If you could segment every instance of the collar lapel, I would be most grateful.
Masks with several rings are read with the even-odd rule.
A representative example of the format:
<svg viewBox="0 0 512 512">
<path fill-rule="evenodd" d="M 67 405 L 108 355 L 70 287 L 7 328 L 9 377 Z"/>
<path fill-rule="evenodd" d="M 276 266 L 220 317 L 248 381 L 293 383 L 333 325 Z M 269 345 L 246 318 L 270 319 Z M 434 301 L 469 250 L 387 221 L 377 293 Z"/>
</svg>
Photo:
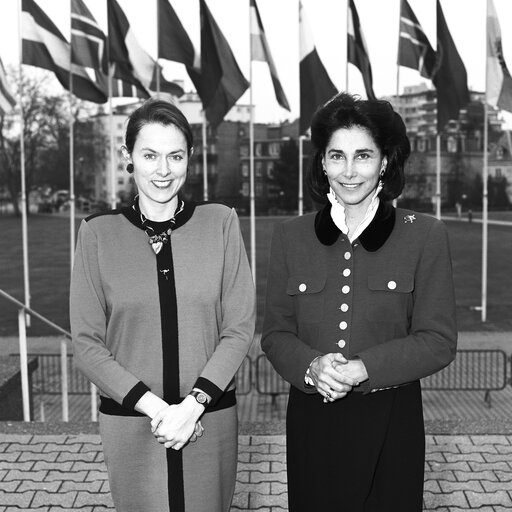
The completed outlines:
<svg viewBox="0 0 512 512">
<path fill-rule="evenodd" d="M 381 248 L 392 232 L 395 222 L 395 209 L 388 203 L 381 200 L 379 206 L 374 218 L 360 236 L 359 239 L 366 251 L 374 252 Z M 330 214 L 332 204 L 328 203 L 317 214 L 315 218 L 315 232 L 318 239 L 323 245 L 329 246 L 334 244 L 341 233 L 334 223 Z"/>
</svg>

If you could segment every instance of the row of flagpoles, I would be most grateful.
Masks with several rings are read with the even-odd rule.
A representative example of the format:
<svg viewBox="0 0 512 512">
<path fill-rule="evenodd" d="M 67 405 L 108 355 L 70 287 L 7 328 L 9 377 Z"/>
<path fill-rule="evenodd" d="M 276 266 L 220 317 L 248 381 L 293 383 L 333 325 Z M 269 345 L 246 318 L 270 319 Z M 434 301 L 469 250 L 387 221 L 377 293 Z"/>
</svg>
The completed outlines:
<svg viewBox="0 0 512 512">
<path fill-rule="evenodd" d="M 245 80 L 227 41 L 208 8 L 205 0 L 200 0 L 201 46 L 199 55 L 169 1 L 157 0 L 157 23 L 158 59 L 154 59 L 139 45 L 127 18 L 116 0 L 107 0 L 108 36 L 103 32 L 83 0 L 71 0 L 71 40 L 70 44 L 34 0 L 20 0 L 20 76 L 22 63 L 47 69 L 54 72 L 61 85 L 70 92 L 70 107 L 72 111 L 73 97 L 98 103 L 109 102 L 112 114 L 112 97 L 146 97 L 163 92 L 179 97 L 184 92 L 181 88 L 163 77 L 159 59 L 174 61 L 184 65 L 203 105 L 203 149 L 204 199 L 208 197 L 206 162 L 206 122 L 215 128 L 252 83 L 252 61 L 262 61 L 268 64 L 277 101 L 284 109 L 291 110 L 279 79 L 255 0 L 250 0 L 250 81 Z M 434 50 L 407 0 L 401 0 L 397 71 L 397 101 L 399 94 L 399 66 L 415 69 L 424 77 L 431 79 L 437 91 L 438 162 L 440 151 L 440 136 L 448 119 L 457 119 L 460 111 L 469 101 L 466 70 L 448 29 L 439 0 L 437 0 L 437 46 Z M 300 94 L 299 151 L 299 214 L 302 214 L 302 140 L 307 131 L 314 110 L 338 92 L 331 80 L 317 52 L 302 5 L 299 0 Z M 512 81 L 502 54 L 499 24 L 492 0 L 487 0 L 487 67 L 486 100 L 489 104 L 512 112 Z M 347 0 L 347 82 L 344 87 L 348 90 L 348 63 L 353 64 L 361 72 L 367 97 L 374 98 L 371 64 L 354 0 Z M 486 321 L 487 242 L 487 117 L 484 134 L 482 289 L 482 320 Z M 253 100 L 250 92 L 250 179 L 251 263 L 254 280 L 256 271 Z M 26 194 L 24 183 L 23 137 L 21 137 L 22 212 L 24 257 L 25 303 L 30 306 L 26 239 Z M 13 109 L 15 101 L 8 88 L 4 70 L 0 65 L 0 114 Z M 71 255 L 74 245 L 73 145 L 70 141 L 70 209 Z M 440 167 L 438 163 L 437 175 L 436 212 L 440 218 L 441 193 Z M 112 170 L 112 207 L 116 204 L 115 175 Z M 73 125 L 70 121 L 70 138 L 73 139 Z"/>
</svg>

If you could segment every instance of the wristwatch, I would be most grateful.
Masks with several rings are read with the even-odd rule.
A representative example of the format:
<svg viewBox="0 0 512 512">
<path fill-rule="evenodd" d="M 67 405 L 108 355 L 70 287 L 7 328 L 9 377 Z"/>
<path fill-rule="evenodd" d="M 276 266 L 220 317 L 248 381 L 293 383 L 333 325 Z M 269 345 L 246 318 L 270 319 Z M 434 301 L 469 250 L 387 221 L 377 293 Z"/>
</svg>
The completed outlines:
<svg viewBox="0 0 512 512">
<path fill-rule="evenodd" d="M 189 395 L 194 397 L 197 402 L 205 407 L 207 407 L 208 403 L 208 398 L 206 394 L 204 392 L 196 390 L 192 390 L 189 394 Z"/>
</svg>

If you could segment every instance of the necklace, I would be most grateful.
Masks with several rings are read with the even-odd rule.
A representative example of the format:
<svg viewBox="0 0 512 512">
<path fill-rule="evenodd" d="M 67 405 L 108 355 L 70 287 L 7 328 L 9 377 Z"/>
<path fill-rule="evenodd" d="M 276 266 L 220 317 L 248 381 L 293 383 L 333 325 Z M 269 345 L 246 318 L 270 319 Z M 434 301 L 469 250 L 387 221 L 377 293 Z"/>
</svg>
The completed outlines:
<svg viewBox="0 0 512 512">
<path fill-rule="evenodd" d="M 180 200 L 178 207 L 173 217 L 169 220 L 167 225 L 160 233 L 156 233 L 153 227 L 149 224 L 149 220 L 144 215 L 141 211 L 136 197 L 136 199 L 132 207 L 140 216 L 142 227 L 148 236 L 148 241 L 156 255 L 161 251 L 164 244 L 169 242 L 171 237 L 172 229 L 176 221 L 176 216 L 184 210 L 184 202 Z"/>
</svg>

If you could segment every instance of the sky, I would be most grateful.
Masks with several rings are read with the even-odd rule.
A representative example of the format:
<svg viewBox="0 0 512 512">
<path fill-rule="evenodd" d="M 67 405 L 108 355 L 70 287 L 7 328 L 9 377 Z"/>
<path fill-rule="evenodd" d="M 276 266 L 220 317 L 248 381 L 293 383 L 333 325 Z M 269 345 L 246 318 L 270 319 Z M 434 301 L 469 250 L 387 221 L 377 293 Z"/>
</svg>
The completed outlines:
<svg viewBox="0 0 512 512">
<path fill-rule="evenodd" d="M 298 0 L 256 0 L 269 45 L 284 89 L 292 109 L 291 113 L 281 108 L 276 102 L 267 64 L 259 62 L 252 63 L 253 98 L 256 122 L 277 122 L 298 117 L 299 111 L 299 71 Z M 396 94 L 398 78 L 400 92 L 404 86 L 431 82 L 423 78 L 416 71 L 396 66 L 400 0 L 355 0 L 372 65 L 374 90 L 378 97 Z M 453 38 L 467 70 L 470 90 L 485 91 L 485 36 L 486 0 L 441 0 L 443 11 Z M 346 90 L 346 0 L 302 0 L 303 5 L 318 53 L 332 80 L 339 90 Z M 238 64 L 246 78 L 250 80 L 249 17 L 249 0 L 206 0 L 213 15 L 231 46 Z M 139 42 L 156 59 L 156 0 L 117 0 L 125 12 Z M 18 63 L 18 0 L 2 0 L 0 23 L 0 55 L 5 65 Z M 200 48 L 199 0 L 170 0 L 196 48 Z M 494 0 L 502 32 L 504 57 L 512 71 L 512 0 Z M 69 0 L 35 0 L 69 40 Z M 435 0 L 410 0 L 408 1 L 435 49 Z M 162 60 L 166 79 L 185 80 L 185 90 L 193 89 L 182 65 Z M 106 0 L 84 0 L 102 28 L 106 29 Z M 360 73 L 354 66 L 348 65 L 348 91 L 365 96 Z M 249 95 L 247 91 L 238 103 L 249 103 Z M 508 126 L 512 117 L 504 116 Z"/>
</svg>

